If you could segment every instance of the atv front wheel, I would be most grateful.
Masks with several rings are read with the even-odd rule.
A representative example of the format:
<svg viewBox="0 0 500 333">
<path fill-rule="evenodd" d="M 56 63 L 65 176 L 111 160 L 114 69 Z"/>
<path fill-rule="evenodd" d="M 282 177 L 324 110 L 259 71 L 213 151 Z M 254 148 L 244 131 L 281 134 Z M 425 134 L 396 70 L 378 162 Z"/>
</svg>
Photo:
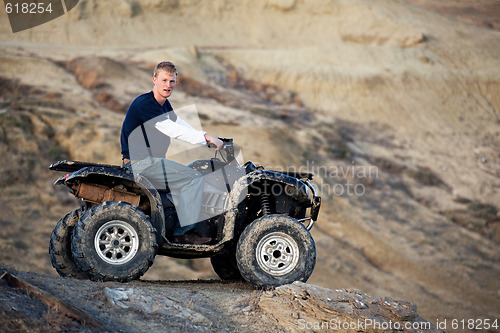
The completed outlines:
<svg viewBox="0 0 500 333">
<path fill-rule="evenodd" d="M 239 270 L 245 280 L 258 287 L 275 287 L 297 281 L 306 282 L 314 269 L 316 258 L 316 251 L 313 238 L 304 226 L 295 219 L 284 215 L 267 215 L 256 220 L 246 227 L 238 242 L 236 257 Z"/>
<path fill-rule="evenodd" d="M 59 220 L 51 235 L 49 248 L 49 252 L 52 264 L 58 273 L 60 275 L 64 277 L 72 277 L 80 279 L 84 279 L 88 277 L 77 267 L 72 255 L 71 248 L 72 235 L 74 227 L 81 215 L 81 210 L 77 209 L 69 213 Z"/>
<path fill-rule="evenodd" d="M 72 245 L 73 256 L 79 268 L 83 271 L 93 280 L 126 282 L 137 279 L 145 273 L 153 263 L 157 248 L 155 231 L 150 222 L 150 218 L 136 207 L 124 202 L 105 202 L 89 209 L 80 219 L 75 226 Z"/>
</svg>

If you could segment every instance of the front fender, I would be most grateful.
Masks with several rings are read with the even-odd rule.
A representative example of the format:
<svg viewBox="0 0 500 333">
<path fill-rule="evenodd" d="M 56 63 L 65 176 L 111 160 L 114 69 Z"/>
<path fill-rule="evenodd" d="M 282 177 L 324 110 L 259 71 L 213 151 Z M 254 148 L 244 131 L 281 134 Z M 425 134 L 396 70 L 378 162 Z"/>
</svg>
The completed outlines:
<svg viewBox="0 0 500 333">
<path fill-rule="evenodd" d="M 307 185 L 301 180 L 279 172 L 267 170 L 256 170 L 242 177 L 233 185 L 233 189 L 231 192 L 231 203 L 239 203 L 247 193 L 248 188 L 253 184 L 259 181 L 264 180 L 268 180 L 293 186 L 301 193 L 307 196 Z"/>
<path fill-rule="evenodd" d="M 238 206 L 246 197 L 248 193 L 248 189 L 255 183 L 263 180 L 267 180 L 292 186 L 298 190 L 298 193 L 303 193 L 305 199 L 307 197 L 308 189 L 307 191 L 308 185 L 301 180 L 279 172 L 267 170 L 255 170 L 238 179 L 233 186 L 230 195 L 230 203 L 229 208 L 225 215 L 224 237 L 223 242 L 232 239 L 234 235 L 236 223 L 239 223 L 242 216 Z M 316 213 L 314 217 L 318 217 Z"/>
</svg>

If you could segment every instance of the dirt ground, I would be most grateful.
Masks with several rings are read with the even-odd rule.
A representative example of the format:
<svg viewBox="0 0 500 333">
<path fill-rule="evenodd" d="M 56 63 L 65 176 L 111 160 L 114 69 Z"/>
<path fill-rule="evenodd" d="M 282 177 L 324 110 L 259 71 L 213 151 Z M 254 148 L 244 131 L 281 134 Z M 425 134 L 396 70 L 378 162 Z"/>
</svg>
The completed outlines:
<svg viewBox="0 0 500 333">
<path fill-rule="evenodd" d="M 342 332 L 355 328 L 368 332 L 386 331 L 388 327 L 403 328 L 407 332 L 416 332 L 423 328 L 429 332 L 438 332 L 434 324 L 421 319 L 413 304 L 388 298 L 375 299 L 358 290 L 331 290 L 298 282 L 271 290 L 258 290 L 243 282 L 223 282 L 219 280 L 175 281 L 137 281 L 127 284 L 78 280 L 9 270 L 10 274 L 55 297 L 63 304 L 48 304 L 45 299 L 28 294 L 25 289 L 12 288 L 5 279 L 0 279 L 0 311 L 3 319 L 0 328 L 3 332 L 141 332 L 149 331 L 162 332 L 294 332 L 335 329 Z M 80 316 L 71 316 L 61 310 L 63 306 L 79 312 Z"/>
</svg>

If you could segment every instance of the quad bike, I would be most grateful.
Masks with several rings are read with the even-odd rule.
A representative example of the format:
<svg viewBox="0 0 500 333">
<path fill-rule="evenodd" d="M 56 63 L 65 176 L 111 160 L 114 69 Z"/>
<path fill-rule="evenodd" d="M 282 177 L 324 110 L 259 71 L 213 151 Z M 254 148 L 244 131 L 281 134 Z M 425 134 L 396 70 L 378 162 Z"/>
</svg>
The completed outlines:
<svg viewBox="0 0 500 333">
<path fill-rule="evenodd" d="M 224 145 L 214 158 L 197 160 L 188 165 L 205 176 L 205 186 L 201 214 L 206 218 L 195 227 L 212 239 L 206 244 L 176 243 L 171 235 L 177 222 L 172 192 L 167 189 L 158 190 L 145 178 L 120 166 L 63 160 L 51 165 L 49 169 L 68 173 L 56 181 L 55 185 L 66 185 L 79 200 L 81 207 L 69 213 L 58 222 L 51 236 L 49 250 L 53 266 L 61 276 L 83 278 L 94 280 L 127 282 L 141 277 L 153 263 L 156 254 L 180 258 L 196 258 L 209 257 L 214 270 L 222 280 L 242 279 L 258 287 L 271 287 L 298 281 L 306 282 L 315 267 L 316 253 L 314 241 L 309 231 L 318 217 L 321 199 L 311 181 L 314 176 L 310 173 L 269 171 L 250 162 L 240 166 L 234 156 L 235 148 L 231 139 L 223 139 Z"/>
</svg>

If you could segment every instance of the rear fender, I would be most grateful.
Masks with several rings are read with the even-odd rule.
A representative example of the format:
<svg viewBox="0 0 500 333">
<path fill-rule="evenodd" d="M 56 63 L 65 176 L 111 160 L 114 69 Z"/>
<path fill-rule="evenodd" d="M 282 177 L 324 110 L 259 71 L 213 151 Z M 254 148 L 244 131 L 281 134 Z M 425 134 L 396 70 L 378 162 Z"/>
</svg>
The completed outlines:
<svg viewBox="0 0 500 333">
<path fill-rule="evenodd" d="M 75 191 L 76 184 L 92 184 L 96 186 L 104 186 L 110 188 L 120 184 L 135 188 L 140 195 L 145 195 L 148 199 L 151 209 L 151 222 L 157 233 L 157 241 L 160 245 L 163 241 L 163 236 L 165 236 L 164 215 L 163 207 L 160 195 L 148 179 L 140 175 L 133 176 L 134 174 L 125 169 L 119 168 L 111 168 L 99 166 L 88 166 L 58 179 L 55 184 L 64 184 L 70 187 Z M 120 193 L 119 195 L 110 198 L 117 198 L 111 201 L 120 201 Z"/>
</svg>

